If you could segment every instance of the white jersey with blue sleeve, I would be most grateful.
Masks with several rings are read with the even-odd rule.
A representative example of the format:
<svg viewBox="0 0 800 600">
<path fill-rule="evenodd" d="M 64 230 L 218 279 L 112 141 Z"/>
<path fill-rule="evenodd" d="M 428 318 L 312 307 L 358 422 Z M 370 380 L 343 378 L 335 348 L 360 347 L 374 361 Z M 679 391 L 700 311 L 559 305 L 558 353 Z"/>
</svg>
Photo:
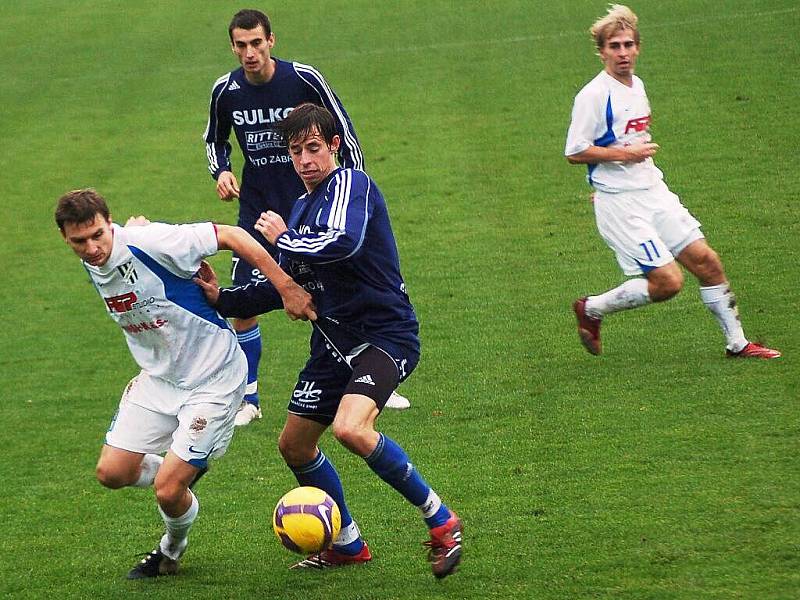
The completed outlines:
<svg viewBox="0 0 800 600">
<path fill-rule="evenodd" d="M 219 251 L 216 233 L 213 223 L 178 225 L 155 223 L 146 226 L 126 227 L 113 226 L 112 252 L 106 264 L 98 267 L 83 263 L 94 285 L 105 302 L 108 314 L 122 329 L 131 353 L 140 368 L 150 376 L 162 379 L 180 388 L 190 389 L 204 383 L 217 374 L 241 353 L 235 335 L 226 321 L 209 305 L 200 289 L 192 280 L 202 259 Z"/>
<path fill-rule="evenodd" d="M 649 130 L 651 119 L 650 105 L 641 79 L 633 75 L 633 85 L 629 87 L 620 82 L 603 70 L 579 92 L 574 101 L 572 116 L 565 147 L 565 156 L 575 155 L 586 150 L 591 146 L 614 147 L 650 142 L 651 138 Z M 639 162 L 604 162 L 588 165 L 588 181 L 595 189 L 611 193 L 654 188 L 663 178 L 663 174 L 655 165 L 651 157 Z"/>
</svg>

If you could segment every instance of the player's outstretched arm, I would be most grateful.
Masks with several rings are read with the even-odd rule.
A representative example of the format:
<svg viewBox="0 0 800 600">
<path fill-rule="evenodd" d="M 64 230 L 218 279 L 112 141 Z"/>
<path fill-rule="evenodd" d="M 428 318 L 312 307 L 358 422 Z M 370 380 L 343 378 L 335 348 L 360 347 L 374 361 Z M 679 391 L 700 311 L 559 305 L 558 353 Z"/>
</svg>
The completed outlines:
<svg viewBox="0 0 800 600">
<path fill-rule="evenodd" d="M 243 286 L 238 286 L 230 288 L 219 288 L 217 275 L 212 267 L 206 261 L 202 261 L 194 280 L 196 284 L 200 287 L 209 303 L 224 317 L 230 317 L 248 319 L 283 307 L 282 299 L 272 284 L 268 281 L 261 281 Z"/>
<path fill-rule="evenodd" d="M 595 164 L 603 162 L 640 162 L 655 155 L 659 148 L 659 145 L 654 143 L 643 143 L 624 146 L 603 147 L 594 145 L 581 152 L 566 156 L 567 160 L 572 164 Z"/>
<path fill-rule="evenodd" d="M 263 247 L 244 230 L 239 227 L 216 224 L 219 248 L 233 251 L 246 261 L 258 269 L 271 282 L 282 298 L 285 310 L 291 319 L 316 320 L 315 307 L 311 296 L 291 279 L 279 266 Z"/>
</svg>

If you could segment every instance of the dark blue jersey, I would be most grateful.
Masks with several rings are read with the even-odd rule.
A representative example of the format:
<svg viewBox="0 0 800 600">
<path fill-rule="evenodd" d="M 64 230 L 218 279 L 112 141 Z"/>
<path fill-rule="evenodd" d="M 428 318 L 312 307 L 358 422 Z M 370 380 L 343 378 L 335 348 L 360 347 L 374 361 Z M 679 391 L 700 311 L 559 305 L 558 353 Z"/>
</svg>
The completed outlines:
<svg viewBox="0 0 800 600">
<path fill-rule="evenodd" d="M 337 168 L 310 193 L 296 199 L 287 223 L 288 230 L 275 241 L 283 268 L 312 295 L 320 318 L 334 323 L 347 333 L 383 348 L 386 342 L 398 346 L 418 349 L 418 323 L 400 272 L 399 257 L 384 198 L 374 181 L 361 171 Z M 238 288 L 221 291 L 218 307 L 222 315 L 246 318 L 281 306 L 280 298 L 269 282 Z"/>
<path fill-rule="evenodd" d="M 299 104 L 309 102 L 326 107 L 334 116 L 341 142 L 338 158 L 341 166 L 364 170 L 363 157 L 357 137 L 349 117 L 337 96 L 319 72 L 310 66 L 273 58 L 276 69 L 271 81 L 258 85 L 249 83 L 241 67 L 217 79 L 212 89 L 208 124 L 204 135 L 210 171 L 215 180 L 222 171 L 232 171 L 230 134 L 233 129 L 244 158 L 240 200 L 242 212 L 257 215 L 269 209 L 287 218 L 294 200 L 306 190 L 295 172 L 283 141 L 277 130 L 277 124 Z M 247 193 L 254 189 L 258 193 Z"/>
</svg>

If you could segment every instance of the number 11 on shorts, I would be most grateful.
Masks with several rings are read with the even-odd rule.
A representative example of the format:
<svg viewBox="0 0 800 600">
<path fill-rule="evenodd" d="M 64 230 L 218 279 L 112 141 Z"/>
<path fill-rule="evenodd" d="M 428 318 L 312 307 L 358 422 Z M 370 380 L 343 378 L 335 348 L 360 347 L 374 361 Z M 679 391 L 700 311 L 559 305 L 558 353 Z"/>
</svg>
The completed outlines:
<svg viewBox="0 0 800 600">
<path fill-rule="evenodd" d="M 652 261 L 656 258 L 660 258 L 660 254 L 657 249 L 652 239 L 639 244 L 645 252 L 648 261 Z"/>
</svg>

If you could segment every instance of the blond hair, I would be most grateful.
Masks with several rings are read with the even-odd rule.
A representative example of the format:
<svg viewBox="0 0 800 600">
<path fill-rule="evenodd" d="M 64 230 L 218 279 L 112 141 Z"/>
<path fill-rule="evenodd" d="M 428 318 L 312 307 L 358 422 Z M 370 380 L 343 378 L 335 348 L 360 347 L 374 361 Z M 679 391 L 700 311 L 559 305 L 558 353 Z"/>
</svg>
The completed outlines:
<svg viewBox="0 0 800 600">
<path fill-rule="evenodd" d="M 596 21 L 589 30 L 598 50 L 602 49 L 607 39 L 619 31 L 627 29 L 633 31 L 635 44 L 639 45 L 638 17 L 631 9 L 624 5 L 616 4 L 610 4 L 607 14 Z"/>
</svg>

